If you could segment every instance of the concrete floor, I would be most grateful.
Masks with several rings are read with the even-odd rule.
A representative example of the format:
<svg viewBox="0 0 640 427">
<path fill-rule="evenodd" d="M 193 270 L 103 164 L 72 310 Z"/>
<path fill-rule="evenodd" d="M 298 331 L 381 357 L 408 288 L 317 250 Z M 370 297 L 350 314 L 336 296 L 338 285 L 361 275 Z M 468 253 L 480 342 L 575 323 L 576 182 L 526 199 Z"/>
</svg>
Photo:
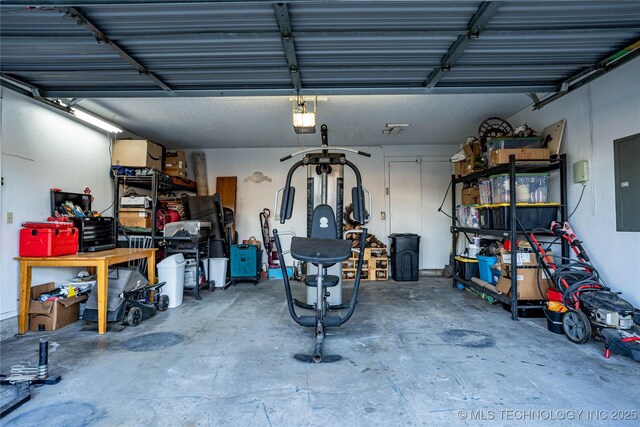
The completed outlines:
<svg viewBox="0 0 640 427">
<path fill-rule="evenodd" d="M 631 419 L 623 425 L 638 425 L 639 388 L 640 364 L 617 355 L 605 360 L 601 343 L 593 342 L 580 346 L 547 331 L 545 319 L 525 319 L 514 323 L 503 308 L 491 305 L 469 293 L 452 288 L 448 279 L 423 278 L 418 282 L 364 282 L 355 315 L 347 324 L 331 333 L 326 342 L 326 353 L 342 354 L 342 362 L 312 366 L 295 361 L 292 354 L 312 351 L 312 329 L 296 326 L 288 314 L 281 282 L 267 281 L 259 285 L 241 284 L 224 291 L 206 292 L 201 302 L 186 296 L 183 306 L 157 315 L 137 326 L 99 336 L 95 332 L 81 331 L 81 321 L 52 333 L 32 333 L 2 343 L 1 370 L 5 373 L 22 358 L 37 362 L 38 339 L 44 335 L 51 341 L 50 367 L 62 375 L 61 383 L 32 389 L 32 399 L 3 419 L 2 426 L 166 426 L 298 426 L 495 425 L 526 425 L 564 419 L 563 425 L 612 425 L 618 417 Z M 295 284 L 297 296 L 304 298 L 303 285 Z"/>
</svg>

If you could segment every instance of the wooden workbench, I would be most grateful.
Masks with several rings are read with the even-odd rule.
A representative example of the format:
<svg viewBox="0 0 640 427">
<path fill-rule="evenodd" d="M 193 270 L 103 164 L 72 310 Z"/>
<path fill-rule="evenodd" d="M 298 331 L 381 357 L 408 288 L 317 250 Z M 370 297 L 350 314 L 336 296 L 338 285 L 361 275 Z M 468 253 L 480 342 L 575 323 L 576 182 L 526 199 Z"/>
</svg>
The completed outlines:
<svg viewBox="0 0 640 427">
<path fill-rule="evenodd" d="M 156 248 L 118 248 L 111 250 L 53 257 L 15 257 L 20 263 L 19 317 L 19 334 L 27 333 L 28 327 L 30 300 L 30 293 L 32 277 L 32 267 L 85 267 L 94 268 L 97 276 L 97 282 L 93 291 L 98 293 L 98 334 L 106 334 L 107 326 L 108 272 L 109 266 L 138 259 L 147 258 L 148 262 L 148 279 L 151 284 L 155 283 L 155 254 Z"/>
</svg>

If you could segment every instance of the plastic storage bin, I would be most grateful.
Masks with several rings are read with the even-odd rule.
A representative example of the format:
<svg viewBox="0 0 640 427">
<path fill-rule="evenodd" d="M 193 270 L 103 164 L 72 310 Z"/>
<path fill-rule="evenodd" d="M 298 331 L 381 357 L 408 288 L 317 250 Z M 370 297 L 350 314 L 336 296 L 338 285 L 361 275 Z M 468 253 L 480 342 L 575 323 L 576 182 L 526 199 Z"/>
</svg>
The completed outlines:
<svg viewBox="0 0 640 427">
<path fill-rule="evenodd" d="M 28 222 L 23 224 L 23 227 L 20 231 L 20 236 L 19 255 L 22 257 L 47 257 L 72 254 L 78 253 L 78 229 L 73 227 L 73 223 L 67 222 Z"/>
<path fill-rule="evenodd" d="M 529 173 L 525 174 L 516 174 L 516 202 L 537 203 L 543 203 L 547 202 L 547 194 L 549 173 Z M 490 176 L 492 203 L 497 204 L 510 202 L 510 190 L 509 173 Z"/>
<path fill-rule="evenodd" d="M 419 274 L 419 248 L 420 236 L 416 234 L 412 234 L 406 233 L 402 234 L 394 233 L 389 236 L 391 239 L 390 251 L 391 265 L 391 274 L 394 281 L 417 281 Z"/>
<path fill-rule="evenodd" d="M 487 282 L 495 284 L 497 281 L 494 282 L 493 278 L 492 269 L 493 265 L 497 262 L 498 258 L 494 256 L 489 257 L 477 255 L 479 274 L 479 278 Z"/>
<path fill-rule="evenodd" d="M 182 254 L 180 253 L 168 257 L 157 264 L 159 282 L 166 282 L 161 292 L 169 297 L 169 308 L 174 308 L 180 306 L 183 300 L 183 296 L 185 276 L 185 260 Z"/>
<path fill-rule="evenodd" d="M 475 228 L 479 228 L 480 224 L 479 213 L 477 207 L 478 205 L 469 206 L 459 205 L 456 209 L 456 215 L 459 227 Z"/>
<path fill-rule="evenodd" d="M 479 277 L 479 268 L 477 259 L 468 258 L 460 256 L 455 256 L 456 266 L 456 273 L 461 279 L 469 281 L 474 277 Z"/>
<path fill-rule="evenodd" d="M 283 279 L 282 271 L 280 267 L 276 267 L 278 268 L 269 268 L 268 273 L 268 278 L 271 279 Z M 293 267 L 291 266 L 287 266 L 286 268 L 287 274 L 290 279 L 293 278 Z"/>
<path fill-rule="evenodd" d="M 492 213 L 491 205 L 481 205 L 476 207 L 478 212 L 479 218 L 479 227 L 482 229 L 489 229 L 493 228 Z"/>
<path fill-rule="evenodd" d="M 478 181 L 479 188 L 480 202 L 481 205 L 492 204 L 491 187 L 491 181 L 488 179 Z"/>
<path fill-rule="evenodd" d="M 530 204 L 526 203 L 516 203 L 516 216 L 522 225 L 526 230 L 531 230 L 535 228 L 542 228 L 549 229 L 551 222 L 557 220 L 559 203 Z M 510 229 L 511 225 L 510 220 L 510 204 L 504 203 L 491 205 L 490 204 L 492 216 L 492 228 L 502 230 Z"/>
<path fill-rule="evenodd" d="M 226 284 L 228 258 L 209 258 L 205 260 L 205 272 L 208 280 L 213 281 L 215 288 L 223 288 Z"/>
<path fill-rule="evenodd" d="M 487 152 L 495 149 L 508 149 L 531 148 L 543 148 L 543 137 L 524 137 L 516 138 L 512 137 L 506 138 L 501 137 L 490 140 L 486 142 Z"/>
</svg>

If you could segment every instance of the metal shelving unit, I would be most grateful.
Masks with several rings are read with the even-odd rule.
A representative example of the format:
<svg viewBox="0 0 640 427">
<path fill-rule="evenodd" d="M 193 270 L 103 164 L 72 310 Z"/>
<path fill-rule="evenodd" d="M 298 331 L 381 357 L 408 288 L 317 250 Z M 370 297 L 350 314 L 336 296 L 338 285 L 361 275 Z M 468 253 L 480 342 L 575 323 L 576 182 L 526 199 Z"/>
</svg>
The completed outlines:
<svg viewBox="0 0 640 427">
<path fill-rule="evenodd" d="M 556 158 L 549 160 L 536 160 L 516 161 L 514 154 L 509 157 L 509 163 L 500 165 L 461 177 L 452 176 L 451 194 L 452 212 L 452 223 L 451 230 L 453 251 L 451 257 L 451 265 L 455 266 L 455 254 L 457 246 L 457 233 L 498 236 L 511 239 L 511 248 L 517 248 L 517 236 L 522 232 L 517 228 L 516 193 L 515 177 L 517 173 L 530 173 L 559 171 L 560 190 L 560 221 L 566 221 L 567 212 L 566 161 L 566 156 L 563 154 Z M 456 185 L 475 181 L 479 179 L 508 172 L 510 185 L 510 229 L 506 230 L 460 227 L 456 226 Z M 465 280 L 454 274 L 453 279 L 453 286 L 458 282 L 481 291 L 510 306 L 513 320 L 518 320 L 517 277 L 517 250 L 511 250 L 511 265 L 515 267 L 511 277 L 511 298 L 505 295 L 499 294 L 474 282 Z M 561 244 L 563 263 L 569 256 L 569 246 L 564 240 Z"/>
<path fill-rule="evenodd" d="M 171 191 L 176 191 L 196 194 L 196 189 L 191 187 L 178 184 L 172 181 L 170 177 L 158 171 L 153 171 L 148 175 L 133 176 L 121 175 L 115 176 L 114 195 L 115 204 L 114 213 L 114 221 L 119 228 L 118 214 L 120 205 L 121 187 L 132 187 L 151 191 L 151 205 L 152 225 L 150 229 L 136 232 L 136 234 L 150 235 L 154 246 L 160 246 L 164 243 L 168 254 L 181 253 L 192 255 L 196 261 L 196 281 L 199 281 L 200 273 L 200 262 L 201 256 L 208 259 L 210 250 L 210 242 L 208 237 L 196 240 L 186 237 L 174 237 L 165 239 L 164 235 L 157 229 L 156 220 L 156 215 L 159 208 L 159 194 Z M 192 292 L 195 298 L 200 301 L 201 297 L 199 292 L 201 287 L 209 287 L 213 291 L 213 286 L 208 282 L 202 285 L 197 283 Z M 188 246 L 177 249 L 173 246 L 182 242 Z"/>
<path fill-rule="evenodd" d="M 115 204 L 114 213 L 114 220 L 118 225 L 118 215 L 120 199 L 120 193 L 121 187 L 132 187 L 149 190 L 151 191 L 152 207 L 152 228 L 145 233 L 150 234 L 154 242 L 163 238 L 162 236 L 156 236 L 157 231 L 156 222 L 156 215 L 159 205 L 158 201 L 159 193 L 170 191 L 179 191 L 192 193 L 196 194 L 196 189 L 174 183 L 169 177 L 162 173 L 154 170 L 150 175 L 135 176 L 119 175 L 115 176 L 114 197 Z"/>
</svg>

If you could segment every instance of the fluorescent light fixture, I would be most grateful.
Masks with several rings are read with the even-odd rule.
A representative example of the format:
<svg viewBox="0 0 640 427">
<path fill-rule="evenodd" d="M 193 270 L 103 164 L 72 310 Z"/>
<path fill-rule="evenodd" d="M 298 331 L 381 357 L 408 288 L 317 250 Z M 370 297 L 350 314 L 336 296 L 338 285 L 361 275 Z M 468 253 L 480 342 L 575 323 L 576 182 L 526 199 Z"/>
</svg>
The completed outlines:
<svg viewBox="0 0 640 427">
<path fill-rule="evenodd" d="M 317 105 L 314 98 L 314 107 L 312 111 L 308 111 L 306 103 L 302 98 L 297 98 L 293 105 L 293 126 L 296 134 L 312 134 L 316 132 L 316 115 Z"/>
<path fill-rule="evenodd" d="M 71 107 L 72 114 L 79 119 L 107 131 L 111 133 L 119 133 L 123 132 L 123 130 L 112 124 L 102 119 L 85 112 L 74 107 Z"/>
</svg>

